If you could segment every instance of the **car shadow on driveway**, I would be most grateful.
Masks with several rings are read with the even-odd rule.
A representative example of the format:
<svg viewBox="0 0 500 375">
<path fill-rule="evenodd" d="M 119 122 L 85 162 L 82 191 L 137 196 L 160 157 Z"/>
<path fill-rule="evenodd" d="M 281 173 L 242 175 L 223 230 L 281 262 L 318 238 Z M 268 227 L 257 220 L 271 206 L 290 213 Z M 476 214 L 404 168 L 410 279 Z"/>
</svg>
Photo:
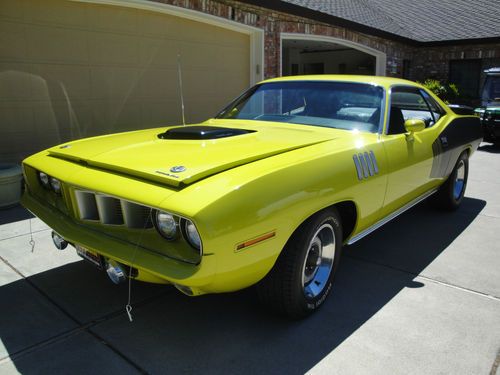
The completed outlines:
<svg viewBox="0 0 500 375">
<path fill-rule="evenodd" d="M 487 203 L 481 200 L 465 198 L 462 207 L 455 213 L 438 212 L 423 203 L 397 218 L 373 234 L 345 249 L 332 295 L 318 312 L 301 321 L 292 321 L 272 315 L 257 303 L 252 289 L 230 294 L 205 296 L 190 298 L 174 292 L 173 288 L 134 283 L 133 291 L 134 311 L 134 320 L 131 324 L 122 310 L 126 300 L 126 285 L 114 286 L 89 265 L 79 261 L 32 276 L 28 280 L 65 311 L 77 327 L 89 331 L 146 373 L 201 373 L 207 374 L 234 373 L 240 374 L 273 373 L 303 374 L 314 366 L 369 320 L 403 289 L 423 286 L 413 279 L 448 247 L 474 220 Z M 3 309 L 3 313 L 18 314 L 17 325 L 12 326 L 12 319 L 0 321 L 0 334 L 7 352 L 12 354 L 23 349 L 18 336 L 26 334 L 27 327 L 33 332 L 44 329 L 29 310 L 29 300 L 21 303 L 23 279 L 0 287 L 0 301 L 9 301 L 11 308 Z M 18 371 L 27 374 L 39 372 L 40 360 L 27 355 L 13 356 L 13 361 Z M 99 365 L 104 372 L 108 364 L 73 354 L 75 361 L 70 365 L 83 373 L 90 372 Z M 55 353 L 44 359 L 52 362 L 53 369 L 58 370 L 57 361 L 64 362 L 65 353 Z M 56 327 L 61 332 L 73 329 L 69 326 Z M 33 322 L 26 327 L 22 321 Z"/>
<path fill-rule="evenodd" d="M 479 151 L 483 151 L 496 154 L 500 153 L 500 145 L 496 144 L 488 144 L 482 143 L 478 149 Z"/>
<path fill-rule="evenodd" d="M 11 223 L 28 219 L 33 219 L 35 216 L 28 211 L 19 204 L 12 207 L 0 209 L 0 225 Z"/>
</svg>

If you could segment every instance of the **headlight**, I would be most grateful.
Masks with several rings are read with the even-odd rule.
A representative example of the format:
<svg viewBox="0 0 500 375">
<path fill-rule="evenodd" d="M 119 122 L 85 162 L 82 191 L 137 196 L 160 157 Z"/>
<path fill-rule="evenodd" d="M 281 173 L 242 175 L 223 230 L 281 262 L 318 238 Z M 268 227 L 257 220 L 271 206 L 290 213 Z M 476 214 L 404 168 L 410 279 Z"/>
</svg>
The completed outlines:
<svg viewBox="0 0 500 375">
<path fill-rule="evenodd" d="M 191 246 L 198 250 L 200 250 L 201 246 L 201 239 L 199 234 L 193 222 L 189 220 L 185 219 L 184 219 L 182 224 L 183 228 L 183 233 L 186 239 Z"/>
<path fill-rule="evenodd" d="M 168 213 L 161 211 L 156 211 L 153 216 L 153 221 L 156 228 L 161 235 L 168 240 L 175 240 L 178 236 L 178 227 L 177 222 L 174 216 Z"/>
<path fill-rule="evenodd" d="M 60 195 L 61 192 L 61 183 L 58 179 L 51 177 L 50 178 L 50 186 L 52 187 L 53 191 Z"/>
<path fill-rule="evenodd" d="M 49 180 L 49 176 L 46 174 L 42 172 L 39 172 L 38 175 L 39 180 L 43 187 L 48 188 L 46 189 L 50 188 Z"/>
</svg>

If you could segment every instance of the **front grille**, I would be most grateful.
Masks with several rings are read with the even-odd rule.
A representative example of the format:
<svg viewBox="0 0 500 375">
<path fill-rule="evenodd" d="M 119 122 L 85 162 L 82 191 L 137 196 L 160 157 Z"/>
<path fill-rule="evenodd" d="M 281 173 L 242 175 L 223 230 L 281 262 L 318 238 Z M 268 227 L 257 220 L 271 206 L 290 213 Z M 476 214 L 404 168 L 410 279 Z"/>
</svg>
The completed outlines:
<svg viewBox="0 0 500 375">
<path fill-rule="evenodd" d="M 75 190 L 75 196 L 77 204 L 79 218 L 82 220 L 98 222 L 105 225 L 122 225 L 131 228 L 148 228 L 152 227 L 151 214 L 152 208 L 134 203 L 125 200 L 102 194 L 87 191 Z"/>
</svg>

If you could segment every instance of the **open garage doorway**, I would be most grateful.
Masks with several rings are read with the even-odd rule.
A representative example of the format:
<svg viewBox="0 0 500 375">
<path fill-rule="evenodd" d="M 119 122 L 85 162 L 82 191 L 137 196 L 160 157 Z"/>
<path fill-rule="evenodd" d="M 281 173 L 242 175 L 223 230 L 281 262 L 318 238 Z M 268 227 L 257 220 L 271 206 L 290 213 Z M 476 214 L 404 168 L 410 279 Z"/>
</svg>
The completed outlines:
<svg viewBox="0 0 500 375">
<path fill-rule="evenodd" d="M 385 54 L 367 47 L 350 42 L 334 38 L 305 35 L 288 34 L 284 34 L 281 41 L 282 51 L 282 75 L 335 74 L 380 75 L 385 75 Z"/>
</svg>

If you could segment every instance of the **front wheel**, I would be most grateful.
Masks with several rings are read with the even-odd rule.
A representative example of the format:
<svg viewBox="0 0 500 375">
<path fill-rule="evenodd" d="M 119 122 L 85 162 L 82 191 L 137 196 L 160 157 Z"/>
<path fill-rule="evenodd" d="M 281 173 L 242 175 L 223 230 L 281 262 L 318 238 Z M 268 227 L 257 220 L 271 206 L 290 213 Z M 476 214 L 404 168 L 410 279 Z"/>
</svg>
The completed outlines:
<svg viewBox="0 0 500 375">
<path fill-rule="evenodd" d="M 463 152 L 458 159 L 456 164 L 450 176 L 440 188 L 433 198 L 435 205 L 442 209 L 451 210 L 457 209 L 460 205 L 463 199 L 465 193 L 468 177 L 468 152 Z"/>
<path fill-rule="evenodd" d="M 301 318 L 313 312 L 322 305 L 331 290 L 335 273 L 340 259 L 342 244 L 342 235 L 341 222 L 336 209 L 329 209 L 320 212 L 303 223 L 290 239 L 280 255 L 275 265 L 269 274 L 258 284 L 258 292 L 261 299 L 267 306 L 280 313 L 295 318 Z"/>
</svg>

